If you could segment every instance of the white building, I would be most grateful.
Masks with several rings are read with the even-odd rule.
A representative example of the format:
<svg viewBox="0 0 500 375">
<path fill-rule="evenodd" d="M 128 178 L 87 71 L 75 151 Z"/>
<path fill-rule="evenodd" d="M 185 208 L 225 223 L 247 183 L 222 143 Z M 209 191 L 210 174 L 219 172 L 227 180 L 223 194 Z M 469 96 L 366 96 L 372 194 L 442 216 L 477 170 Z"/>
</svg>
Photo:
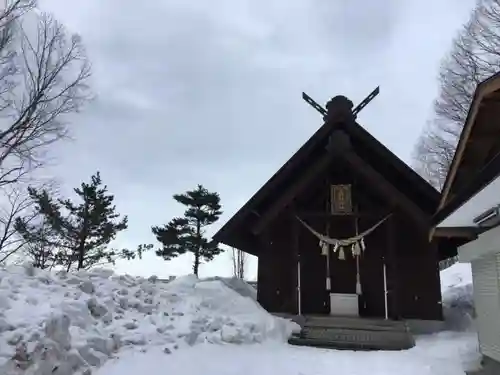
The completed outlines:
<svg viewBox="0 0 500 375">
<path fill-rule="evenodd" d="M 500 374 L 500 194 L 500 74 L 496 74 L 478 86 L 450 169 L 443 190 L 440 209 L 435 216 L 433 236 L 454 238 L 457 242 L 459 262 L 471 263 L 473 275 L 473 285 L 479 343 L 484 360 L 483 364 L 493 373 Z"/>
</svg>

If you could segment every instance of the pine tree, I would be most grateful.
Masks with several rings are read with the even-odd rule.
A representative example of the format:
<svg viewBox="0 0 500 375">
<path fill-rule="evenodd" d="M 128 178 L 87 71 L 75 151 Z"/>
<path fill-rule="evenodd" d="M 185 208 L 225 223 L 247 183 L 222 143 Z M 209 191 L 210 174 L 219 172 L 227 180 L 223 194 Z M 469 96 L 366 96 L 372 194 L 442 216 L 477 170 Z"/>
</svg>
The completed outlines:
<svg viewBox="0 0 500 375">
<path fill-rule="evenodd" d="M 131 259 L 135 257 L 134 253 L 126 249 L 119 251 L 107 248 L 110 242 L 116 237 L 117 233 L 127 228 L 127 216 L 119 219 L 120 215 L 116 211 L 114 203 L 114 196 L 108 193 L 107 186 L 103 186 L 99 171 L 91 178 L 91 183 L 82 183 L 80 188 L 73 189 L 82 202 L 76 203 L 70 199 L 55 199 L 45 190 L 28 189 L 29 195 L 36 203 L 37 209 L 45 221 L 51 228 L 52 236 L 51 243 L 59 248 L 58 255 L 58 263 L 66 266 L 68 270 L 76 263 L 78 269 L 87 269 L 95 265 L 105 263 L 112 263 L 118 257 Z M 26 239 L 36 239 L 36 227 L 27 225 L 19 218 L 15 225 L 19 233 Z M 47 241 L 47 239 L 38 238 L 39 241 Z"/>
<path fill-rule="evenodd" d="M 219 194 L 210 192 L 201 185 L 198 185 L 196 189 L 187 192 L 183 194 L 174 194 L 173 199 L 187 207 L 183 217 L 177 217 L 173 219 L 167 224 L 161 227 L 156 226 L 151 228 L 153 233 L 162 245 L 162 249 L 156 251 L 157 255 L 162 257 L 166 260 L 172 259 L 189 251 L 194 254 L 193 272 L 197 277 L 201 260 L 210 261 L 217 255 L 223 251 L 214 240 L 208 240 L 205 236 L 205 228 L 210 225 L 214 224 L 219 218 L 222 213 Z"/>
</svg>

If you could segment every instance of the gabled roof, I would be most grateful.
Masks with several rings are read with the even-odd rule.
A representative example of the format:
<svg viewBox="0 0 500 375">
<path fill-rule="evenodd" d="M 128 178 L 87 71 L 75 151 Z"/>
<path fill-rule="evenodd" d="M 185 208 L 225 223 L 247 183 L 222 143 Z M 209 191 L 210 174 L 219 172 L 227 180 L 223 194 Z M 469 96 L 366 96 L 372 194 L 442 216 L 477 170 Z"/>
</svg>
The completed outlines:
<svg viewBox="0 0 500 375">
<path fill-rule="evenodd" d="M 438 210 L 433 219 L 433 224 L 436 225 L 461 206 L 473 195 L 489 183 L 498 173 L 500 165 L 500 71 L 479 84 L 475 91 L 465 123 L 463 127 L 453 160 L 446 178 L 442 193 Z"/>
<path fill-rule="evenodd" d="M 500 138 L 500 122 L 496 123 L 495 119 L 491 115 L 491 109 L 493 106 L 499 109 L 498 116 L 500 112 L 500 71 L 478 85 L 474 94 L 458 143 L 455 153 L 442 190 L 441 199 L 439 203 L 439 209 L 442 209 L 457 191 L 464 186 L 469 178 L 474 175 L 489 161 L 495 156 L 496 152 L 492 149 Z M 477 147 L 471 147 L 475 142 Z"/>
<path fill-rule="evenodd" d="M 498 154 L 482 168 L 478 172 L 468 183 L 461 189 L 457 193 L 453 198 L 448 201 L 446 205 L 435 214 L 432 219 L 433 226 L 439 225 L 441 223 L 466 203 L 473 197 L 480 192 L 493 181 L 500 176 L 500 154 Z M 493 201 L 492 204 L 500 202 L 500 195 L 494 203 Z"/>
<path fill-rule="evenodd" d="M 323 150 L 333 129 L 326 122 L 249 200 L 233 217 L 229 219 L 226 223 L 214 236 L 216 240 L 231 246 L 238 247 L 236 237 L 248 232 L 249 223 L 263 213 L 277 195 L 308 168 Z M 403 183 L 405 187 L 403 193 L 420 206 L 422 210 L 431 216 L 437 208 L 440 196 L 438 192 L 412 169 L 356 122 L 343 127 L 344 131 L 349 134 L 353 143 L 363 159 L 375 169 L 392 181 L 397 181 L 399 186 Z"/>
</svg>

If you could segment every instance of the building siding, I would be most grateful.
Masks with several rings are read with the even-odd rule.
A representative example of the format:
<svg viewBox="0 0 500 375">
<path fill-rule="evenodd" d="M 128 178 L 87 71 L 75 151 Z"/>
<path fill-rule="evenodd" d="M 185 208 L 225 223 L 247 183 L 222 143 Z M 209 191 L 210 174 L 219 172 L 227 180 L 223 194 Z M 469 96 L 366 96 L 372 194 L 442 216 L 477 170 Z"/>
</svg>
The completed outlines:
<svg viewBox="0 0 500 375">
<path fill-rule="evenodd" d="M 500 361 L 500 283 L 499 274 L 500 276 L 500 254 L 483 257 L 472 261 L 473 285 L 474 289 L 474 298 L 477 315 L 478 333 L 481 352 L 485 355 L 494 359 Z"/>
</svg>

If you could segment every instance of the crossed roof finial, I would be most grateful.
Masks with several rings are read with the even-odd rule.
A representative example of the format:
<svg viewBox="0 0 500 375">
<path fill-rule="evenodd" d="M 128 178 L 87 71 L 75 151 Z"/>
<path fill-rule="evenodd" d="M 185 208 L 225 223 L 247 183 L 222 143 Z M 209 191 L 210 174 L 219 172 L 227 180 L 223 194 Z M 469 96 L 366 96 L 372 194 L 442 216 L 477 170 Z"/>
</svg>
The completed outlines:
<svg viewBox="0 0 500 375">
<path fill-rule="evenodd" d="M 343 95 L 334 96 L 326 105 L 326 110 L 322 107 L 304 92 L 302 94 L 303 99 L 315 109 L 323 115 L 325 122 L 336 122 L 356 119 L 358 113 L 379 94 L 379 87 L 377 87 L 360 103 L 353 109 L 353 102 Z"/>
</svg>

